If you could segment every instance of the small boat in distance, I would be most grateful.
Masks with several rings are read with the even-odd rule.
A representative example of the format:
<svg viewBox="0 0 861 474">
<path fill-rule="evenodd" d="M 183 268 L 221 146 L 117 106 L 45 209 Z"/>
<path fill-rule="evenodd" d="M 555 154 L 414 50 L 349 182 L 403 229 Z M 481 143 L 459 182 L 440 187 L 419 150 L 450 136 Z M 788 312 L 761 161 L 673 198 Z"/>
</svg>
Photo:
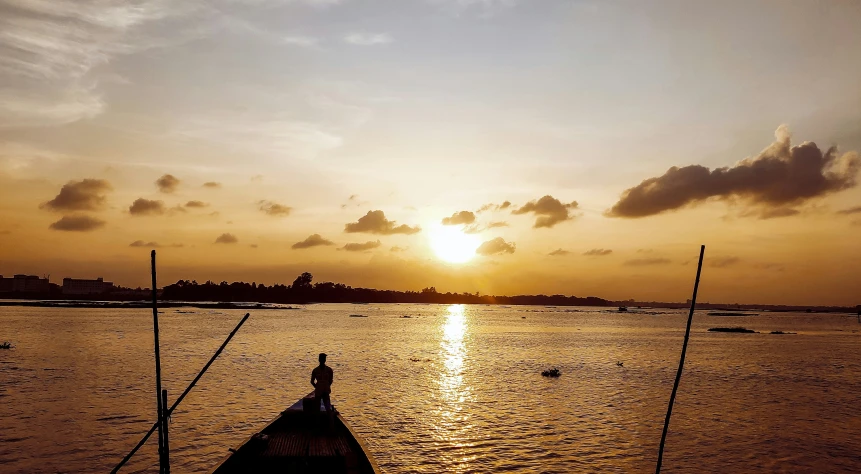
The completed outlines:
<svg viewBox="0 0 861 474">
<path fill-rule="evenodd" d="M 625 306 L 621 306 L 619 307 L 618 308 L 618 312 L 627 312 L 628 310 L 629 309 Z"/>
<path fill-rule="evenodd" d="M 274 420 L 259 432 L 253 435 L 223 460 L 211 473 L 216 474 L 251 473 L 291 473 L 314 474 L 318 473 L 345 474 L 379 474 L 380 470 L 360 438 L 349 426 L 337 410 L 334 422 L 334 429 L 330 430 L 326 413 L 321 406 L 315 409 L 313 392 L 285 410 Z"/>
</svg>

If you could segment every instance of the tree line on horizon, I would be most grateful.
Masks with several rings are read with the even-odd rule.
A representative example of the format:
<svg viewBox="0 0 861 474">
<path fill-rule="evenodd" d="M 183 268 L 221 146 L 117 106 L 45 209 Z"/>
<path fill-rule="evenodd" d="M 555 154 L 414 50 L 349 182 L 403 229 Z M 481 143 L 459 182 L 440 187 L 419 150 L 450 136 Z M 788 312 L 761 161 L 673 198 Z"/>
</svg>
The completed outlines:
<svg viewBox="0 0 861 474">
<path fill-rule="evenodd" d="M 173 284 L 165 286 L 161 296 L 161 300 L 198 301 L 280 303 L 286 304 L 321 303 L 425 303 L 448 304 L 500 304 L 525 305 L 592 306 L 609 306 L 610 302 L 601 298 L 558 295 L 527 295 L 505 296 L 482 295 L 478 293 L 442 293 L 437 291 L 435 287 L 428 287 L 418 291 L 381 290 L 366 288 L 355 288 L 345 284 L 330 282 L 313 282 L 312 274 L 305 272 L 298 276 L 291 285 L 275 284 L 268 286 L 261 284 L 242 282 L 228 283 L 224 281 L 217 283 L 210 281 L 202 283 L 192 280 L 180 280 Z"/>
</svg>

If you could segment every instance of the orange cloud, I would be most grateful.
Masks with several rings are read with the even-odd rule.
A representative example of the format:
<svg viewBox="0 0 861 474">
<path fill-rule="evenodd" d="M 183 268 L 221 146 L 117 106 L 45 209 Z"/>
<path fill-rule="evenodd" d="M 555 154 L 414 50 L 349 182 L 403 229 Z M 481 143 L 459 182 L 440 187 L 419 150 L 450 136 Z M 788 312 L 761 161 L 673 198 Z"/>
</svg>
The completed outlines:
<svg viewBox="0 0 861 474">
<path fill-rule="evenodd" d="M 857 154 L 852 152 L 839 155 L 833 146 L 823 153 L 812 141 L 791 147 L 789 131 L 783 125 L 776 130 L 776 141 L 754 158 L 745 159 L 733 166 L 710 170 L 703 166 L 672 167 L 663 176 L 646 179 L 638 185 L 625 191 L 619 200 L 606 214 L 613 217 L 635 218 L 648 216 L 697 204 L 712 198 L 727 200 L 738 198 L 759 211 L 760 218 L 783 217 L 799 213 L 793 207 L 811 199 L 854 187 L 861 162 Z"/>
<path fill-rule="evenodd" d="M 191 200 L 191 201 L 186 202 L 185 207 L 194 208 L 204 208 L 209 206 L 209 204 L 198 200 Z"/>
<path fill-rule="evenodd" d="M 460 211 L 454 213 L 451 217 L 447 217 L 442 219 L 442 225 L 451 225 L 472 224 L 476 218 L 474 213 L 470 211 Z"/>
<path fill-rule="evenodd" d="M 486 230 L 502 227 L 509 227 L 507 222 L 500 221 L 498 222 L 490 222 L 487 226 L 483 227 L 478 224 L 467 226 L 463 229 L 463 232 L 469 234 L 475 234 L 480 233 Z"/>
<path fill-rule="evenodd" d="M 491 211 L 504 210 L 509 208 L 512 204 L 511 202 L 506 200 L 501 204 L 498 205 L 491 203 L 482 206 L 475 212 L 482 213 L 480 212 Z"/>
<path fill-rule="evenodd" d="M 142 240 L 137 240 L 129 244 L 129 247 L 138 247 L 155 248 L 159 248 L 163 246 L 153 241 L 146 242 Z M 168 247 L 180 248 L 184 246 L 183 244 L 172 244 Z"/>
<path fill-rule="evenodd" d="M 518 209 L 512 210 L 512 214 L 519 215 L 529 213 L 534 213 L 537 217 L 535 222 L 532 228 L 551 228 L 561 222 L 573 219 L 569 212 L 570 209 L 576 209 L 579 204 L 575 201 L 568 204 L 564 204 L 557 199 L 549 195 L 546 195 L 536 201 L 531 201 Z"/>
<path fill-rule="evenodd" d="M 58 195 L 53 199 L 40 205 L 40 208 L 55 211 L 96 211 L 102 209 L 106 201 L 105 193 L 112 190 L 112 187 L 108 181 L 100 179 L 84 179 L 80 181 L 70 181 L 62 187 Z"/>
<path fill-rule="evenodd" d="M 565 256 L 570 254 L 572 252 L 562 249 L 563 248 L 559 248 L 547 254 L 550 256 Z"/>
<path fill-rule="evenodd" d="M 137 198 L 129 208 L 129 213 L 135 216 L 160 215 L 164 214 L 166 210 L 165 207 L 164 202 L 159 200 L 150 200 L 142 198 Z"/>
<path fill-rule="evenodd" d="M 49 225 L 49 227 L 54 230 L 63 231 L 86 232 L 98 229 L 104 226 L 106 222 L 96 218 L 85 215 L 72 215 L 70 216 L 64 216 L 59 220 Z"/>
<path fill-rule="evenodd" d="M 856 206 L 854 207 L 837 211 L 837 214 L 846 215 L 850 215 L 857 214 L 861 213 L 861 206 Z"/>
<path fill-rule="evenodd" d="M 707 264 L 712 267 L 717 268 L 724 268 L 728 267 L 733 266 L 740 262 L 740 258 L 733 256 L 726 257 L 720 257 L 707 260 Z"/>
<path fill-rule="evenodd" d="M 381 246 L 381 242 L 378 240 L 374 241 L 368 241 L 364 243 L 348 243 L 338 250 L 353 251 L 365 251 L 377 248 Z"/>
<path fill-rule="evenodd" d="M 205 182 L 203 185 L 203 187 L 212 188 L 219 188 L 222 186 L 221 183 L 215 182 Z"/>
<path fill-rule="evenodd" d="M 324 238 L 319 234 L 313 234 L 304 240 L 296 243 L 291 246 L 292 249 L 305 249 L 314 247 L 319 246 L 331 246 L 335 243 Z"/>
<path fill-rule="evenodd" d="M 283 205 L 270 201 L 263 200 L 258 202 L 260 210 L 269 215 L 278 217 L 281 216 L 287 216 L 292 212 L 292 208 L 288 206 Z"/>
<path fill-rule="evenodd" d="M 592 249 L 583 253 L 583 255 L 588 256 L 604 256 L 608 255 L 612 253 L 612 249 L 605 249 L 600 248 L 596 249 Z"/>
<path fill-rule="evenodd" d="M 171 193 L 175 192 L 179 185 L 181 181 L 177 178 L 169 174 L 165 174 L 158 179 L 155 183 L 161 193 Z"/>
<path fill-rule="evenodd" d="M 502 237 L 498 237 L 491 240 L 484 242 L 477 248 L 476 253 L 480 255 L 488 256 L 503 253 L 514 253 L 516 248 L 516 244 L 506 242 Z"/>
<path fill-rule="evenodd" d="M 215 241 L 216 244 L 234 244 L 238 242 L 238 238 L 230 233 L 222 233 Z"/>
<path fill-rule="evenodd" d="M 405 224 L 396 226 L 394 221 L 391 221 L 386 218 L 383 211 L 379 210 L 370 211 L 364 216 L 360 218 L 354 223 L 349 223 L 345 225 L 345 233 L 365 233 L 385 235 L 402 234 L 410 235 L 420 232 L 420 227 L 411 227 Z"/>
</svg>

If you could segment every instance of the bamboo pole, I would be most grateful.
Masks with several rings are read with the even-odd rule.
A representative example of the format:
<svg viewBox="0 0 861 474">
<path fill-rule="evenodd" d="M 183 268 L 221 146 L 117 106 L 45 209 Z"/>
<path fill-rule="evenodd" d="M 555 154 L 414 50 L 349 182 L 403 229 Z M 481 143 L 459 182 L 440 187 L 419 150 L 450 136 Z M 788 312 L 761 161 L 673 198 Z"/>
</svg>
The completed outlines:
<svg viewBox="0 0 861 474">
<path fill-rule="evenodd" d="M 169 446 L 168 423 L 168 417 L 164 411 L 161 422 L 163 433 L 163 447 L 164 451 L 163 460 L 163 470 L 165 474 L 170 474 L 170 465 L 169 456 L 170 450 Z M 167 407 L 167 390 L 163 389 L 161 393 L 162 397 L 162 407 Z"/>
<path fill-rule="evenodd" d="M 153 249 L 151 255 L 152 298 L 152 306 L 154 337 L 155 365 L 156 379 L 157 411 L 158 442 L 159 472 L 164 474 L 164 441 L 162 425 L 163 415 L 160 357 L 158 315 L 157 302 L 156 252 Z"/>
<path fill-rule="evenodd" d="M 250 313 L 246 313 L 245 315 L 211 358 L 181 395 L 165 413 L 165 418 L 170 417 L 174 411 L 203 375 L 210 366 L 220 354 L 237 332 L 250 316 Z M 131 457 L 143 446 L 159 425 L 157 421 L 137 444 L 120 462 L 111 472 L 111 474 L 116 474 L 122 466 L 126 464 Z"/>
<path fill-rule="evenodd" d="M 705 245 L 702 245 L 700 253 L 698 266 L 691 304 L 686 329 L 685 335 L 678 368 L 668 407 L 659 448 L 658 457 L 656 467 L 656 474 L 660 474 L 664 448 L 674 402 L 682 374 L 689 337 L 692 320 L 695 308 L 698 288 L 702 267 Z"/>
</svg>

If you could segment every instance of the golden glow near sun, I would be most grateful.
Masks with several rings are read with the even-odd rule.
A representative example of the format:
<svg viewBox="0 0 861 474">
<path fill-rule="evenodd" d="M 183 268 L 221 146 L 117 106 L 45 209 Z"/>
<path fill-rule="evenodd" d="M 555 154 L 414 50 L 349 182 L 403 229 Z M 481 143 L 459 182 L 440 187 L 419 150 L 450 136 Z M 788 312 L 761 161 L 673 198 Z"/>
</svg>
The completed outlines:
<svg viewBox="0 0 861 474">
<path fill-rule="evenodd" d="M 475 256 L 475 252 L 480 244 L 480 239 L 475 235 L 464 234 L 460 229 L 454 226 L 446 226 L 438 225 L 429 231 L 429 239 L 430 245 L 437 257 L 444 261 L 451 263 L 465 263 Z"/>
</svg>

